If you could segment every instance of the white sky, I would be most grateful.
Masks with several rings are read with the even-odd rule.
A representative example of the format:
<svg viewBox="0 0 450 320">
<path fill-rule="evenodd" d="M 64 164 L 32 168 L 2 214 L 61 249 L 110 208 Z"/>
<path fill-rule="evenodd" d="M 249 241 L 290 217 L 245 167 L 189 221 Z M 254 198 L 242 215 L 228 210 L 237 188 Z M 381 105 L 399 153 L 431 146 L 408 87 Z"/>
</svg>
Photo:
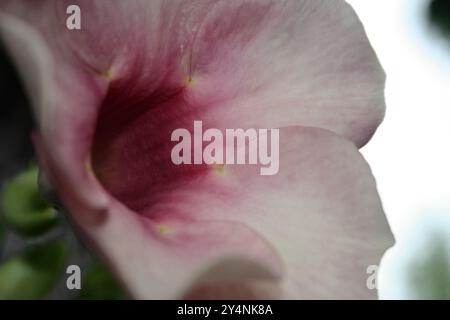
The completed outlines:
<svg viewBox="0 0 450 320">
<path fill-rule="evenodd" d="M 450 238 L 450 46 L 435 36 L 424 18 L 425 7 L 429 0 L 348 0 L 357 12 L 387 74 L 386 100 L 387 104 L 386 118 L 374 137 L 362 151 L 373 170 L 385 211 L 397 240 L 399 244 L 384 257 L 379 277 L 379 296 L 384 299 L 400 299 L 417 298 L 415 290 L 411 290 L 408 274 L 412 267 L 420 267 L 430 248 L 425 243 L 434 231 L 438 229 Z"/>
<path fill-rule="evenodd" d="M 414 216 L 440 211 L 450 215 L 450 56 L 450 47 L 445 47 L 444 42 L 436 39 L 424 19 L 423 15 L 427 0 L 348 0 L 357 12 L 388 76 L 386 92 L 387 110 L 386 118 L 374 137 L 362 151 L 371 166 L 377 181 L 385 210 L 394 232 L 397 236 L 409 228 Z"/>
</svg>

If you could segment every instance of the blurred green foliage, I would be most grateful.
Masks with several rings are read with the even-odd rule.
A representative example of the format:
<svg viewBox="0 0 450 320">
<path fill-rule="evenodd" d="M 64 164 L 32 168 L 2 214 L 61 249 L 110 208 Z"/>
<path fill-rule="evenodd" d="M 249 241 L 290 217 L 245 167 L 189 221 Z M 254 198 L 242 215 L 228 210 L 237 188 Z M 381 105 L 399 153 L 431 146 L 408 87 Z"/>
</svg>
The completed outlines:
<svg viewBox="0 0 450 320">
<path fill-rule="evenodd" d="M 78 298 L 81 299 L 90 299 L 94 300 L 105 299 L 111 300 L 116 299 L 121 299 L 125 297 L 121 289 L 112 275 L 106 267 L 102 263 L 98 261 L 94 261 L 90 266 L 83 280 L 83 284 L 82 289 Z"/>
<path fill-rule="evenodd" d="M 1 255 L 3 242 L 4 234 L 5 236 L 5 231 L 4 222 L 3 224 L 2 220 L 0 216 L 0 257 Z"/>
<path fill-rule="evenodd" d="M 429 5 L 428 16 L 432 23 L 436 27 L 448 37 L 450 37 L 450 0 L 432 0 Z"/>
<path fill-rule="evenodd" d="M 420 260 L 416 258 L 410 268 L 409 276 L 409 280 L 416 299 L 437 300 L 450 300 L 450 249 L 448 241 L 445 236 L 437 234 L 428 241 L 427 251 L 426 254 L 422 255 Z"/>
<path fill-rule="evenodd" d="M 62 240 L 55 240 L 26 249 L 12 257 L 0 265 L 0 299 L 37 299 L 45 297 L 55 285 L 65 274 L 66 261 L 69 255 L 69 244 Z M 41 198 L 38 188 L 38 169 L 34 166 L 25 171 L 6 184 L 0 195 L 0 251 L 2 243 L 2 236 L 7 230 L 26 237 L 36 237 L 44 235 L 56 225 L 59 221 L 56 211 L 52 208 Z M 103 264 L 95 260 L 89 267 L 82 279 L 82 291 L 71 292 L 60 298 L 71 297 L 82 299 L 118 299 L 126 297 L 113 277 Z"/>
<path fill-rule="evenodd" d="M 0 267 L 0 300 L 5 299 L 37 299 L 41 298 L 53 287 L 63 271 L 68 253 L 67 245 L 62 240 L 54 240 L 45 244 L 38 245 L 26 250 L 3 263 Z"/>
<path fill-rule="evenodd" d="M 38 168 L 32 167 L 19 175 L 6 185 L 1 195 L 1 210 L 5 224 L 12 230 L 20 235 L 29 236 L 35 236 L 43 234 L 57 224 L 58 220 L 56 212 L 53 208 L 49 207 L 39 194 L 37 183 L 38 175 Z"/>
</svg>

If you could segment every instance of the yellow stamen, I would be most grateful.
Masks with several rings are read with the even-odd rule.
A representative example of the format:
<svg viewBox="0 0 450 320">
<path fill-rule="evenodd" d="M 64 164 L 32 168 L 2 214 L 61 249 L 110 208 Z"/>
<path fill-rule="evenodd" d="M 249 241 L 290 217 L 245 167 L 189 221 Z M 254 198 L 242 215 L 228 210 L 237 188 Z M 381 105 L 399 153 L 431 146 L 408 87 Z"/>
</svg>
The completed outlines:
<svg viewBox="0 0 450 320">
<path fill-rule="evenodd" d="M 213 168 L 218 174 L 224 174 L 225 172 L 225 164 L 215 164 L 214 163 Z"/>
<path fill-rule="evenodd" d="M 183 80 L 185 87 L 192 86 L 194 82 L 192 76 L 192 54 L 193 53 L 189 52 L 183 55 L 181 59 L 181 64 L 183 72 L 185 75 Z"/>
<path fill-rule="evenodd" d="M 112 80 L 114 74 L 113 73 L 112 69 L 109 69 L 105 71 L 99 73 L 99 75 L 109 80 Z"/>
<path fill-rule="evenodd" d="M 194 83 L 194 82 L 191 76 L 190 75 L 186 75 L 188 76 L 185 76 L 184 83 L 186 87 L 189 87 L 193 85 Z"/>
<path fill-rule="evenodd" d="M 91 162 L 90 161 L 86 161 L 85 164 L 85 169 L 87 173 L 92 174 L 94 173 Z"/>
<path fill-rule="evenodd" d="M 173 231 L 172 228 L 167 225 L 163 224 L 158 224 L 156 227 L 157 230 L 160 234 L 165 235 L 166 235 Z"/>
</svg>

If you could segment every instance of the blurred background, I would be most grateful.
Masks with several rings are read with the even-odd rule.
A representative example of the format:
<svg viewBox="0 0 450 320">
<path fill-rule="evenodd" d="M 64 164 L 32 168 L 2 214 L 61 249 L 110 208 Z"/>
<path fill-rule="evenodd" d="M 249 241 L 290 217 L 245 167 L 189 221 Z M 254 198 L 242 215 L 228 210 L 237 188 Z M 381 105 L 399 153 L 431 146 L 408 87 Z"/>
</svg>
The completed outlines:
<svg viewBox="0 0 450 320">
<path fill-rule="evenodd" d="M 397 242 L 396 246 L 384 257 L 379 276 L 380 298 L 430 299 L 435 298 L 450 299 L 450 0 L 379 0 L 375 1 L 359 0 L 348 0 L 359 16 L 371 42 L 387 74 L 386 93 L 387 110 L 385 119 L 372 140 L 362 150 L 374 173 L 384 208 Z"/>
<path fill-rule="evenodd" d="M 379 296 L 383 299 L 450 299 L 450 0 L 348 0 L 359 16 L 387 74 L 386 98 L 387 104 L 386 118 L 374 137 L 362 152 L 373 169 L 384 208 L 397 242 L 384 258 L 378 275 Z M 53 299 L 112 299 L 125 297 L 107 271 L 86 249 L 73 233 L 70 222 L 39 198 L 35 182 L 37 176 L 29 135 L 32 123 L 25 94 L 15 70 L 4 51 L 0 47 L 0 89 L 2 100 L 0 111 L 0 270 L 0 298 Z M 83 290 L 70 292 L 66 288 L 65 267 L 70 264 L 76 264 L 83 268 Z"/>
</svg>

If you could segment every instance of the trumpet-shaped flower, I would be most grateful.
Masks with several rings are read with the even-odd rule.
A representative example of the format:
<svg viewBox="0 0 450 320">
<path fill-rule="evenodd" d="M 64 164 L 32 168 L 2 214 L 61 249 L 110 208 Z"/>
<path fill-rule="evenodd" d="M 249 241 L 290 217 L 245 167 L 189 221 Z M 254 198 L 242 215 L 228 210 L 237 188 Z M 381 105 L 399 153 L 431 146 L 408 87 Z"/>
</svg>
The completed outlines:
<svg viewBox="0 0 450 320">
<path fill-rule="evenodd" d="M 384 116 L 384 74 L 357 17 L 349 5 L 342 1 L 301 0 L 185 1 L 140 0 L 120 1 L 89 0 L 51 1 L 3 0 L 0 5 L 0 29 L 2 39 L 16 60 L 30 94 L 38 126 L 34 135 L 35 146 L 46 178 L 54 188 L 83 235 L 105 259 L 129 293 L 136 298 L 369 298 L 377 296 L 366 284 L 368 266 L 378 264 L 383 253 L 393 242 L 370 170 L 358 151 L 371 137 Z M 232 128 L 279 129 L 279 172 L 274 175 L 260 175 L 258 165 L 176 165 L 171 160 L 171 133 L 178 128 L 191 128 L 195 120 L 202 121 L 204 128 Z M 69 5 L 79 6 L 80 29 L 67 28 Z"/>
</svg>

